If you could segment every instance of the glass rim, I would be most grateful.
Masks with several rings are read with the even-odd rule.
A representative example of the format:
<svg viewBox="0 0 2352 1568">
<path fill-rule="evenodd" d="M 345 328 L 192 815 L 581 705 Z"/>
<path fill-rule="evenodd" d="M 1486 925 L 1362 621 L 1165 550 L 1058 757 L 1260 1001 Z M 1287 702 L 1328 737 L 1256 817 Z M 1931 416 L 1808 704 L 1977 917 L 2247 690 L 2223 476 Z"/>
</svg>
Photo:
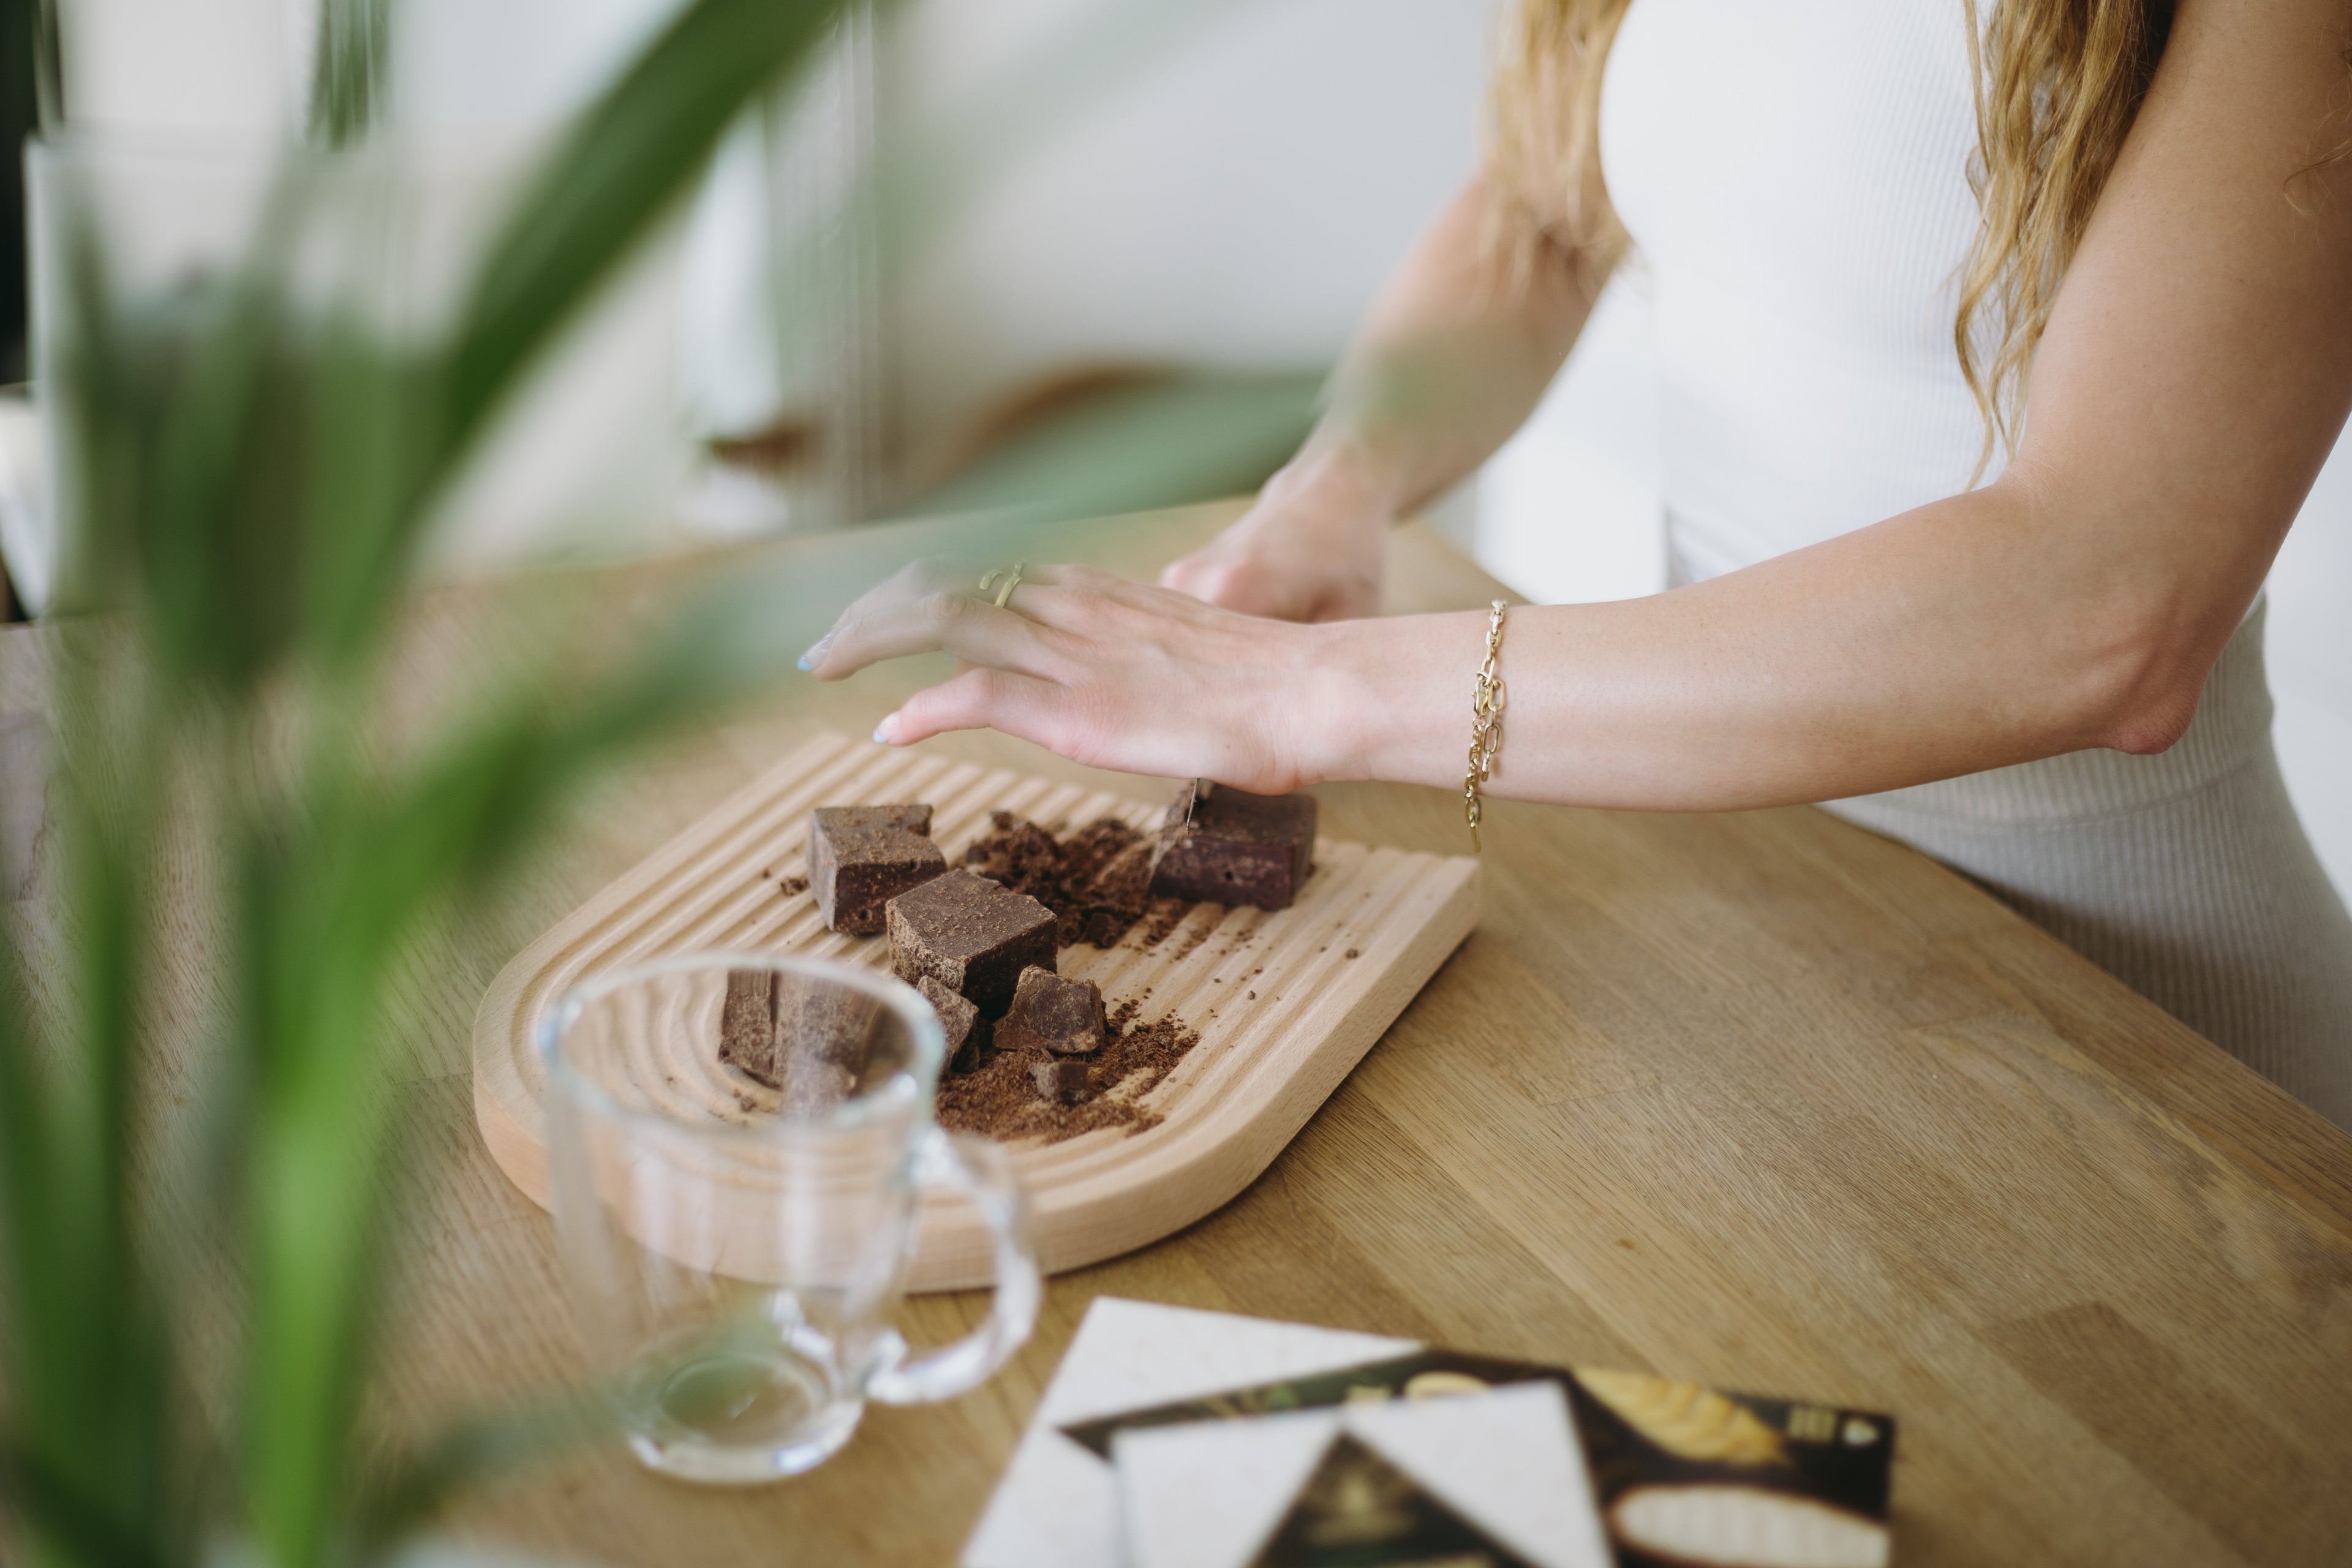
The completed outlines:
<svg viewBox="0 0 2352 1568">
<path fill-rule="evenodd" d="M 667 955 L 594 974 L 572 985 L 541 1010 L 533 1025 L 533 1046 L 552 1092 L 557 1085 L 600 1115 L 633 1124 L 731 1141 L 766 1142 L 797 1134 L 856 1131 L 898 1106 L 901 1083 L 919 1098 L 918 1116 L 929 1119 L 929 1098 L 920 1094 L 926 1084 L 935 1086 L 946 1056 L 944 1031 L 935 1011 L 913 988 L 894 977 L 831 959 L 735 950 L 709 950 Z M 819 1114 L 777 1112 L 755 1125 L 689 1124 L 658 1112 L 630 1109 L 577 1070 L 563 1054 L 562 1040 L 567 1030 L 589 1006 L 629 986 L 664 976 L 706 970 L 762 968 L 843 984 L 867 994 L 910 1026 L 916 1060 L 885 1083 L 854 1096 Z"/>
</svg>

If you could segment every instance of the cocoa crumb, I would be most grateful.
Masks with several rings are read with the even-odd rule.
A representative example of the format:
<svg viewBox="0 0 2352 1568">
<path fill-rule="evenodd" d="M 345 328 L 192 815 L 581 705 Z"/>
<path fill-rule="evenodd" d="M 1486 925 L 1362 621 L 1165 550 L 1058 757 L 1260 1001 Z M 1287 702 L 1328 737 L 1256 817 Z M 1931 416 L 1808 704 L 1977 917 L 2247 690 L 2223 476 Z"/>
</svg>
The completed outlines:
<svg viewBox="0 0 2352 1568">
<path fill-rule="evenodd" d="M 794 896 L 806 892 L 810 885 L 808 878 L 803 875 L 796 875 L 779 881 L 779 891 L 781 895 L 788 897 Z"/>
<path fill-rule="evenodd" d="M 943 1078 L 937 1098 L 937 1121 L 946 1129 L 977 1133 L 1003 1142 L 1034 1140 L 1051 1144 L 1103 1128 L 1123 1128 L 1129 1136 L 1159 1124 L 1163 1117 L 1140 1103 L 1200 1041 L 1198 1034 L 1175 1015 L 1139 1023 L 1139 1004 L 1130 997 L 1118 1002 L 1108 1011 L 1106 1045 L 1088 1058 L 1087 1097 L 1075 1104 L 1058 1104 L 1041 1096 L 1032 1077 L 1032 1067 L 1048 1058 L 1043 1050 L 990 1051 L 976 1070 Z"/>
<path fill-rule="evenodd" d="M 1360 956 L 1358 949 L 1351 947 L 1344 951 L 1343 957 L 1349 960 L 1353 960 Z"/>
<path fill-rule="evenodd" d="M 1190 932 L 1172 955 L 1172 962 L 1181 962 L 1199 950 L 1210 938 L 1215 928 L 1215 921 L 1212 920 L 1199 930 Z"/>
<path fill-rule="evenodd" d="M 1100 817 L 1063 841 L 1034 823 L 1007 811 L 992 813 L 992 828 L 964 851 L 966 868 L 1042 902 L 1056 915 L 1058 944 L 1066 947 L 1082 942 L 1107 949 L 1116 945 L 1145 913 L 1153 840 L 1118 817 Z"/>
<path fill-rule="evenodd" d="M 1164 899 L 1152 901 L 1142 941 L 1144 948 L 1156 948 L 1182 924 L 1192 907 L 1187 901 L 1177 899 Z"/>
</svg>

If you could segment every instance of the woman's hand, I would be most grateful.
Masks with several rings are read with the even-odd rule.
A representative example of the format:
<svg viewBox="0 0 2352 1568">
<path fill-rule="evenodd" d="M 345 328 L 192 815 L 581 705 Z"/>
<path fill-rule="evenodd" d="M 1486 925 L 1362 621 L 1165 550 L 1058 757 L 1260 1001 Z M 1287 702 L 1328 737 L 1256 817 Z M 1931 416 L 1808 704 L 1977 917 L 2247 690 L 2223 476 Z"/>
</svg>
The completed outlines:
<svg viewBox="0 0 2352 1568">
<path fill-rule="evenodd" d="M 1097 569 L 1068 565 L 1031 568 L 1003 608 L 975 592 L 976 573 L 933 561 L 909 566 L 850 606 L 802 662 L 820 679 L 839 679 L 881 659 L 940 649 L 953 654 L 964 667 L 952 679 L 918 693 L 877 728 L 877 741 L 909 744 L 947 731 L 992 727 L 1090 766 L 1165 777 L 1201 776 L 1257 793 L 1283 793 L 1328 774 L 1331 763 L 1322 716 L 1350 710 L 1328 689 L 1343 674 L 1321 651 L 1327 635 L 1318 629 L 1240 615 L 1166 589 L 1130 583 Z"/>
<path fill-rule="evenodd" d="M 1304 456 L 1270 479 L 1255 506 L 1202 549 L 1172 563 L 1160 574 L 1162 586 L 1245 615 L 1298 622 L 1319 622 L 1364 617 L 1377 610 L 1386 536 L 1395 514 L 1363 487 L 1336 471 L 1333 465 Z"/>
</svg>

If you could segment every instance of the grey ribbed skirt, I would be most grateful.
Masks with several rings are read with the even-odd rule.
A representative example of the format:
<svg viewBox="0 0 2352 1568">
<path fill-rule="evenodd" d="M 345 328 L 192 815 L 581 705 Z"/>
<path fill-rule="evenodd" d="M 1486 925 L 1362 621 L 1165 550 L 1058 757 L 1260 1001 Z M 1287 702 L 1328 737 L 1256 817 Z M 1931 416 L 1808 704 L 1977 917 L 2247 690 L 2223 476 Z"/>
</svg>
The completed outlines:
<svg viewBox="0 0 2352 1568">
<path fill-rule="evenodd" d="M 2271 738 L 2273 710 L 2262 654 L 2265 606 L 2259 601 L 2216 663 L 2193 721 L 2179 743 L 2157 756 L 2094 750 L 1870 796 L 1825 804 L 1836 815 L 1909 844 L 1967 874 L 2072 947 L 2350 1131 L 2352 1128 L 2352 918 L 2315 858 L 2285 792 Z"/>
</svg>

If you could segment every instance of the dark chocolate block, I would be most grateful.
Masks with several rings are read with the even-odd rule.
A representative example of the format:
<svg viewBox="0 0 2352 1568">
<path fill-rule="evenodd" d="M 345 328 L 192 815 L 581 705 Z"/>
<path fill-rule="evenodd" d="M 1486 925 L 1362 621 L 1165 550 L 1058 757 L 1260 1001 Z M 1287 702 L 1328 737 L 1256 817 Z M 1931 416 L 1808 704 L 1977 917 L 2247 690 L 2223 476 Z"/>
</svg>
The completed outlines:
<svg viewBox="0 0 2352 1568">
<path fill-rule="evenodd" d="M 1318 803 L 1309 795 L 1263 796 L 1219 785 L 1195 799 L 1196 784 L 1188 784 L 1169 809 L 1160 835 L 1158 858 L 1150 885 L 1150 895 L 1278 910 L 1289 907 L 1312 868 Z"/>
<path fill-rule="evenodd" d="M 719 1059 L 783 1095 L 782 1109 L 787 1114 L 804 1114 L 835 1105 L 854 1092 L 869 1054 L 880 1005 L 860 993 L 770 970 L 730 971 L 728 994 L 721 1011 Z"/>
<path fill-rule="evenodd" d="M 854 1079 L 864 1073 L 871 1052 L 875 1027 L 882 1014 L 882 1005 L 860 990 L 786 973 L 779 975 L 776 990 L 777 1058 L 781 1065 L 802 1059 L 822 1061 L 845 1070 Z"/>
<path fill-rule="evenodd" d="M 1030 1078 L 1041 1095 L 1048 1100 L 1066 1105 L 1079 1103 L 1089 1098 L 1089 1069 L 1083 1059 L 1068 1057 L 1050 1057 L 1032 1063 L 1029 1068 Z"/>
<path fill-rule="evenodd" d="M 944 1066 L 950 1070 L 967 1071 L 976 1067 L 987 1044 L 991 1028 L 972 1003 L 948 988 L 930 974 L 920 975 L 915 987 L 931 1005 L 940 1020 L 945 1038 Z"/>
<path fill-rule="evenodd" d="M 735 1067 L 772 1089 L 776 1083 L 775 1046 L 775 971 L 764 969 L 730 970 L 720 1021 L 719 1062 Z"/>
<path fill-rule="evenodd" d="M 1016 1050 L 1036 1047 L 1058 1055 L 1084 1055 L 1097 1051 L 1104 1043 L 1106 1026 L 1104 1006 L 1098 988 L 1093 981 L 1066 980 L 1045 969 L 1032 967 L 1021 973 L 1011 1008 L 997 1026 L 996 1037 L 1001 1048 Z"/>
<path fill-rule="evenodd" d="M 928 837 L 932 807 L 919 805 L 818 807 L 811 813 L 807 871 L 821 914 L 830 928 L 842 933 L 874 934 L 885 930 L 884 904 L 892 897 L 941 874 L 946 868 L 943 854 Z"/>
<path fill-rule="evenodd" d="M 887 914 L 894 973 L 912 984 L 928 975 L 973 1003 L 985 1018 L 1002 1017 L 1011 1003 L 1021 971 L 1032 964 L 1050 971 L 1055 967 L 1056 929 L 1054 913 L 1039 901 L 965 871 L 955 869 L 888 900 Z"/>
</svg>

